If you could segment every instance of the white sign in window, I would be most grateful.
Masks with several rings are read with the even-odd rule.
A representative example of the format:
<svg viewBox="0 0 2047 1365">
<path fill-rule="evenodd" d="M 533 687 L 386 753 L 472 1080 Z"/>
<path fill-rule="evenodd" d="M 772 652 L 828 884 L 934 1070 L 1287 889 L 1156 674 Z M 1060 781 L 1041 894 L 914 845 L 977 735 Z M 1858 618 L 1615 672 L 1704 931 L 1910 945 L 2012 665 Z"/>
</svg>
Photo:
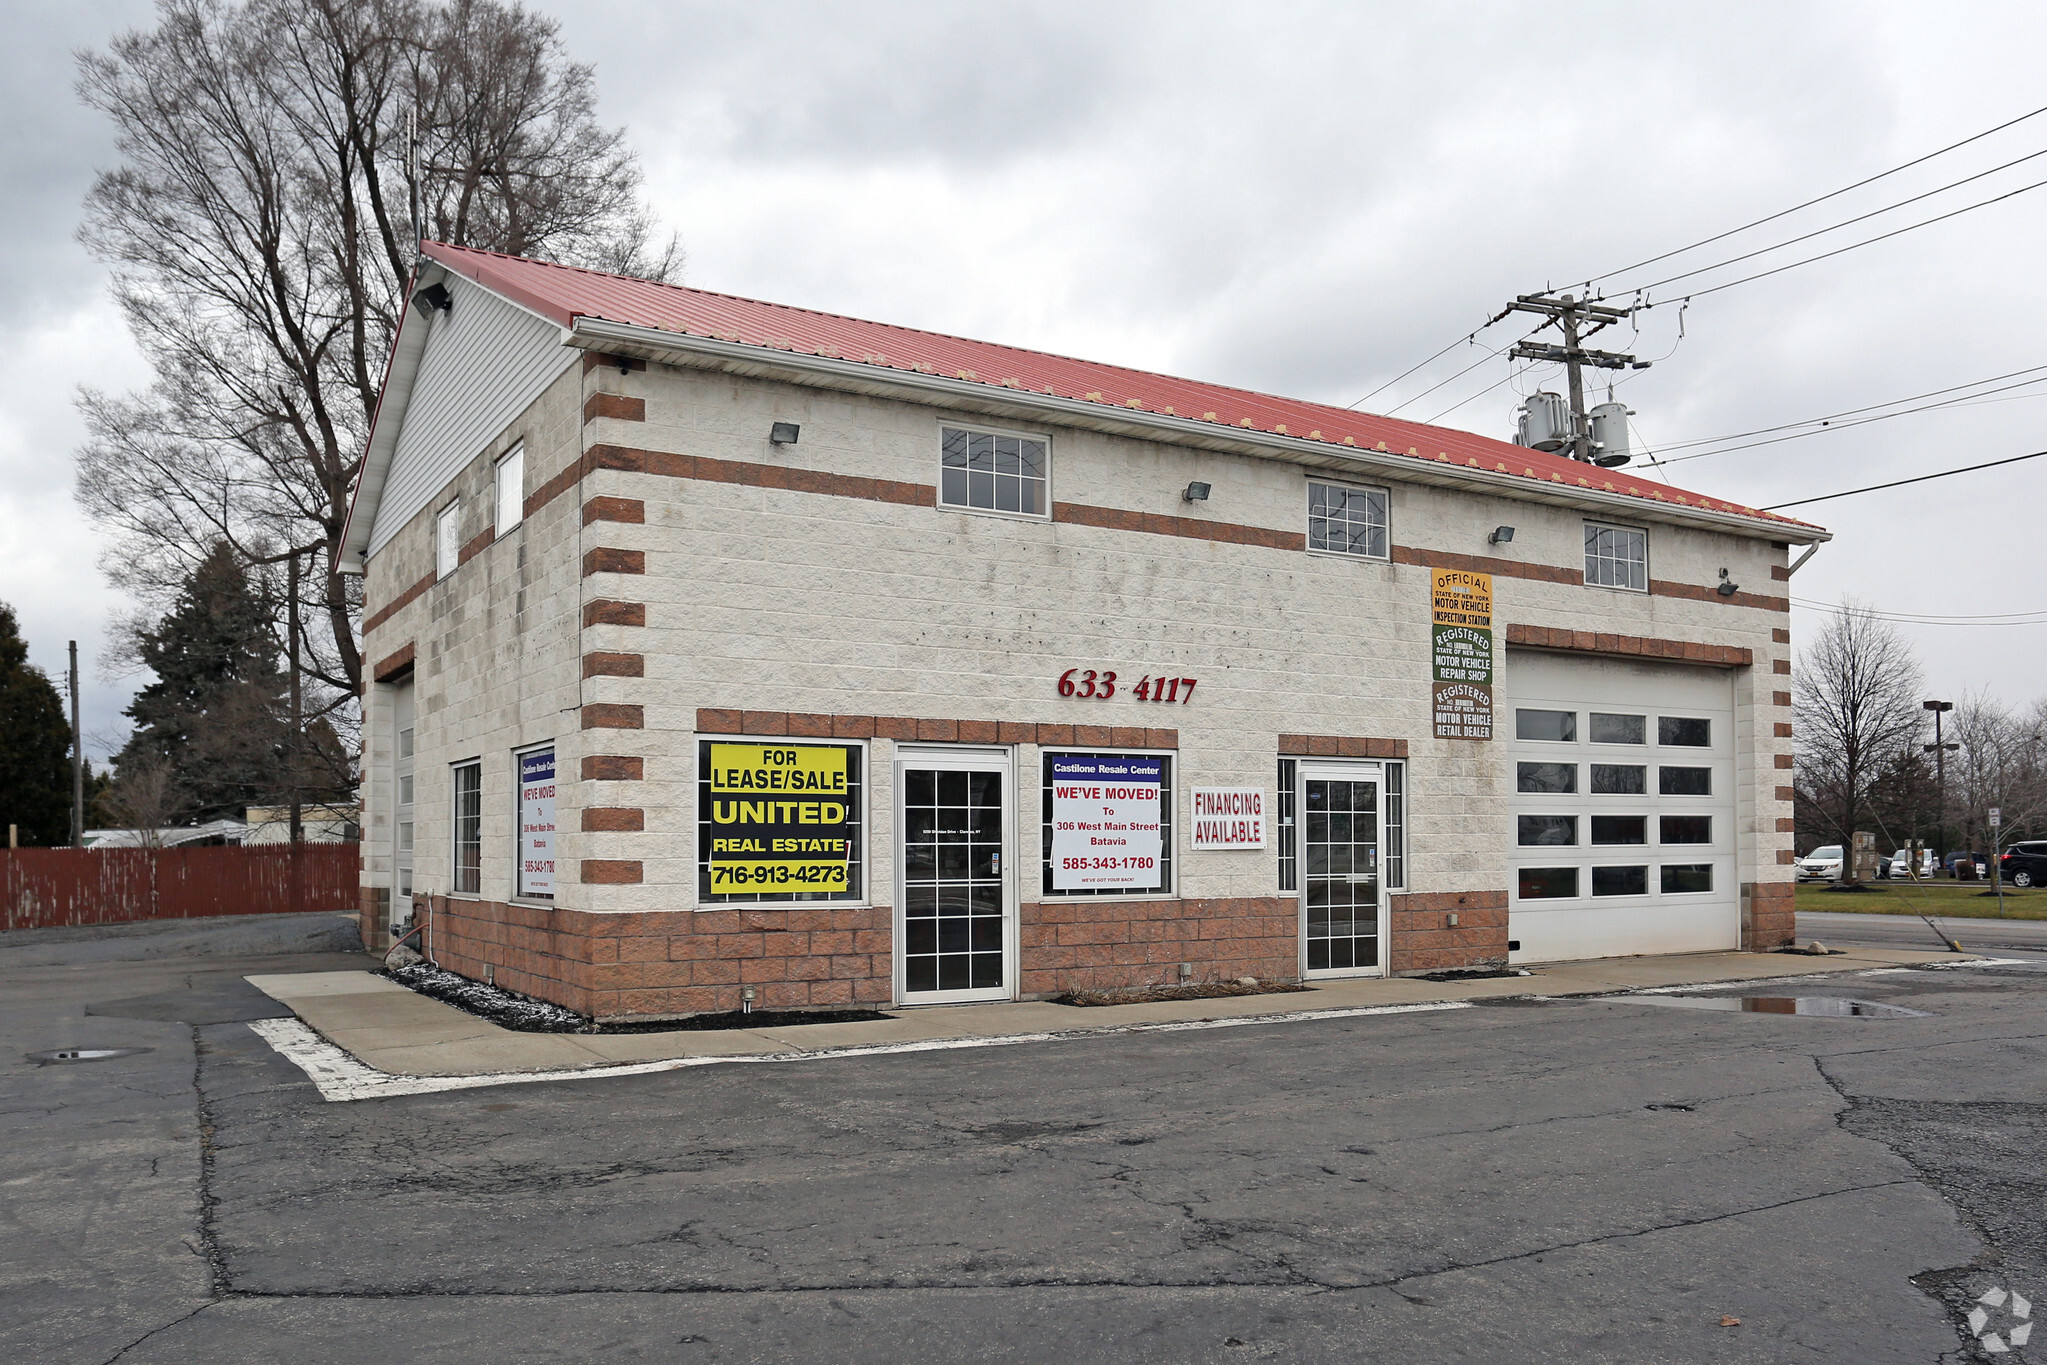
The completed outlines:
<svg viewBox="0 0 2047 1365">
<path fill-rule="evenodd" d="M 1052 889 L 1056 891 L 1103 890 L 1151 890 L 1160 885 L 1162 842 L 1162 781 L 1165 761 L 1157 757 L 1114 754 L 1061 754 L 1050 756 Z"/>
<path fill-rule="evenodd" d="M 1197 788 L 1193 788 L 1190 831 L 1192 850 L 1258 850 L 1266 847 L 1265 792 L 1258 788 Z"/>
<path fill-rule="evenodd" d="M 556 780 L 554 750 L 551 746 L 517 754 L 519 782 L 518 813 L 519 824 L 517 894 L 522 897 L 553 898 L 556 836 Z"/>
</svg>

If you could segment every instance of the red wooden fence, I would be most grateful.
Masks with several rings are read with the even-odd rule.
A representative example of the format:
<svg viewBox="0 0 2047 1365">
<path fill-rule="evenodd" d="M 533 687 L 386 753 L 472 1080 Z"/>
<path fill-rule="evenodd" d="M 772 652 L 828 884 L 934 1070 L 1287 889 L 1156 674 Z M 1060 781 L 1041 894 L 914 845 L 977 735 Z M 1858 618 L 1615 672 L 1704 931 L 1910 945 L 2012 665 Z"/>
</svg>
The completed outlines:
<svg viewBox="0 0 2047 1365">
<path fill-rule="evenodd" d="M 21 929 L 229 915 L 295 912 L 356 912 L 359 902 L 359 844 L 319 843 L 298 845 L 224 846 L 160 849 L 0 849 L 0 929 Z"/>
</svg>

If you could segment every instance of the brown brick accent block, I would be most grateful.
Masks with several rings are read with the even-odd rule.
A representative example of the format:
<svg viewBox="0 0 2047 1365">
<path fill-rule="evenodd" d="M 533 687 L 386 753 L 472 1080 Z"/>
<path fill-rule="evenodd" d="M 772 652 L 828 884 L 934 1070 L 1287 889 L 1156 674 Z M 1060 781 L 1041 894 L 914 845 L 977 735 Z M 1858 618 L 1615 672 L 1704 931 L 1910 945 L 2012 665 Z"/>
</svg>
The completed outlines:
<svg viewBox="0 0 2047 1365">
<path fill-rule="evenodd" d="M 598 522 L 611 522 L 631 524 L 645 524 L 645 505 L 643 500 L 609 496 L 598 496 L 590 499 L 583 506 L 583 525 L 588 525 Z"/>
<path fill-rule="evenodd" d="M 1296 734 L 1281 734 L 1278 738 L 1278 753 L 1282 756 L 1301 756 L 1400 759 L 1408 757 L 1408 741 L 1401 739 L 1324 736 Z"/>
<path fill-rule="evenodd" d="M 1792 576 L 1789 565 L 1771 565 L 1771 576 L 1773 581 L 1789 581 Z"/>
<path fill-rule="evenodd" d="M 585 703 L 581 708 L 581 729 L 644 729 L 644 707 L 637 704 L 603 703 Z"/>
<path fill-rule="evenodd" d="M 643 810 L 638 808 L 616 807 L 587 807 L 582 812 L 582 830 L 588 832 L 642 832 L 645 826 Z"/>
<path fill-rule="evenodd" d="M 936 507 L 936 486 L 827 473 L 819 471 L 597 444 L 585 454 L 583 467 L 805 492 L 927 507 Z"/>
<path fill-rule="evenodd" d="M 582 563 L 583 576 L 587 577 L 597 573 L 646 574 L 645 551 L 599 547 L 585 551 Z"/>
<path fill-rule="evenodd" d="M 1388 968 L 1394 975 L 1487 965 L 1504 965 L 1508 956 L 1508 894 L 1505 890 L 1396 894 L 1389 895 L 1390 940 L 1388 947 Z M 1459 925 L 1450 927 L 1447 916 L 1457 914 Z"/>
<path fill-rule="evenodd" d="M 1773 643 L 1784 644 L 1791 644 L 1791 632 L 1786 628 L 1777 627 L 1772 630 Z"/>
<path fill-rule="evenodd" d="M 1772 705 L 1779 707 L 1789 708 L 1793 705 L 1792 694 L 1787 691 L 1772 691 Z"/>
<path fill-rule="evenodd" d="M 488 967 L 498 985 L 603 1019 L 666 1017 L 739 1008 L 743 985 L 754 985 L 758 1008 L 819 1008 L 887 1004 L 891 998 L 890 907 L 839 909 L 811 906 L 764 909 L 609 914 L 435 897 L 432 949 L 442 966 L 480 980 Z"/>
<path fill-rule="evenodd" d="M 1795 800 L 1795 788 L 1786 786 L 1780 786 L 1775 789 L 1775 799 L 1781 802 L 1790 802 Z"/>
<path fill-rule="evenodd" d="M 646 421 L 646 404 L 644 398 L 632 397 L 620 394 L 599 392 L 589 395 L 584 404 L 583 419 L 585 423 L 600 418 L 610 418 L 626 421 Z"/>
<path fill-rule="evenodd" d="M 486 528 L 460 547 L 457 558 L 458 567 L 466 563 L 494 543 L 497 537 L 495 526 Z"/>
<path fill-rule="evenodd" d="M 647 363 L 643 359 L 593 351 L 585 351 L 582 364 L 582 373 L 586 375 L 599 368 L 629 371 L 644 371 Z"/>
<path fill-rule="evenodd" d="M 1776 769 L 1793 769 L 1795 761 L 1793 755 L 1780 753 L 1774 756 L 1774 761 Z"/>
<path fill-rule="evenodd" d="M 377 662 L 372 672 L 373 679 L 380 683 L 392 682 L 413 669 L 416 656 L 416 642 L 409 642 L 400 649 Z"/>
<path fill-rule="evenodd" d="M 1791 724 L 1787 722 L 1774 722 L 1774 736 L 1780 738 L 1790 738 L 1793 734 L 1793 729 Z"/>
<path fill-rule="evenodd" d="M 1792 671 L 1792 665 L 1790 659 L 1778 659 L 1773 661 L 1772 667 L 1774 674 L 1789 675 Z"/>
<path fill-rule="evenodd" d="M 587 627 L 603 624 L 627 626 L 644 626 L 646 622 L 646 607 L 644 603 L 598 599 L 585 603 L 583 610 L 583 624 Z"/>
<path fill-rule="evenodd" d="M 1777 864 L 1787 866 L 1796 864 L 1797 858 L 1795 852 L 1791 850 L 1778 850 L 1776 857 Z"/>
<path fill-rule="evenodd" d="M 1246 975 L 1290 981 L 1299 976 L 1296 942 L 1298 903 L 1292 896 L 1140 901 L 1095 900 L 1048 901 L 1020 906 L 1020 989 L 1027 996 L 1045 997 L 1076 989 L 1107 990 L 1178 982 L 1178 963 L 1191 962 L 1195 981 L 1233 980 Z"/>
<path fill-rule="evenodd" d="M 582 677 L 587 678 L 601 676 L 626 677 L 644 677 L 644 655 L 627 653 L 603 652 L 590 652 L 583 656 Z"/>
<path fill-rule="evenodd" d="M 365 634 L 377 628 L 430 589 L 436 581 L 436 575 L 430 571 L 382 607 L 366 615 L 361 628 Z"/>
<path fill-rule="evenodd" d="M 1052 510 L 1053 521 L 1141 533 L 1157 534 L 1285 550 L 1306 550 L 1306 533 L 1239 524 L 1055 501 Z"/>
<path fill-rule="evenodd" d="M 635 781 L 644 780 L 644 758 L 637 756 L 613 755 L 586 755 L 581 762 L 581 776 L 583 780 L 596 781 Z"/>
<path fill-rule="evenodd" d="M 384 887 L 362 886 L 359 890 L 359 930 L 365 950 L 381 956 L 388 947 L 389 906 L 393 890 Z"/>
<path fill-rule="evenodd" d="M 583 859 L 580 864 L 581 881 L 585 884 L 602 885 L 639 884 L 643 879 L 643 864 L 637 860 L 617 860 Z"/>
<path fill-rule="evenodd" d="M 1794 833 L 1796 828 L 1796 820 L 1792 817 L 1778 817 L 1776 821 L 1776 832 L 1785 833 Z"/>
<path fill-rule="evenodd" d="M 1176 728 L 1080 726 L 1022 722 L 751 711 L 700 707 L 695 717 L 697 733 L 782 737 L 833 738 L 884 738 L 917 741 L 989 744 L 1092 745 L 1131 748 L 1178 749 Z"/>
<path fill-rule="evenodd" d="M 1753 662 L 1753 650 L 1742 647 L 1515 624 L 1508 624 L 1506 643 L 1515 646 L 1665 660 L 1728 667 L 1750 667 Z"/>
<path fill-rule="evenodd" d="M 1742 948 L 1746 951 L 1761 952 L 1791 944 L 1795 939 L 1795 885 L 1790 882 L 1743 883 L 1741 890 L 1742 910 Z"/>
</svg>

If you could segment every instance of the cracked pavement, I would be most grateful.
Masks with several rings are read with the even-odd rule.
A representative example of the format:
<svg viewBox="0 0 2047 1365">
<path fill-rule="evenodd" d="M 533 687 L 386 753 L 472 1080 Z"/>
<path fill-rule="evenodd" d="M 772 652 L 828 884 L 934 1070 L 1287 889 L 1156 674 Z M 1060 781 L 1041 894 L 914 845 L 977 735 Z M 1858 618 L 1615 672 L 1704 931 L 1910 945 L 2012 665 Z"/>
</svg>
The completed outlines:
<svg viewBox="0 0 2047 1365">
<path fill-rule="evenodd" d="M 664 1361 L 1242 1360 L 1925 1361 L 1981 1359 L 1960 1325 L 1975 1296 L 1997 1283 L 2047 1302 L 2042 1160 L 2047 1154 L 2047 965 L 1821 979 L 1798 990 L 1907 1004 L 1929 1018 L 1854 1020 L 1666 1009 L 1609 997 L 1194 1033 L 1106 1036 L 1030 1046 L 666 1073 L 331 1104 L 242 1023 L 265 1007 L 238 979 L 246 971 L 333 970 L 333 955 L 10 966 L 0 950 L 0 1123 L 0 1358 L 41 1361 L 659 1360 Z M 147 1046 L 151 1053 L 89 1065 L 33 1067 L 22 1052 L 73 1044 Z"/>
</svg>

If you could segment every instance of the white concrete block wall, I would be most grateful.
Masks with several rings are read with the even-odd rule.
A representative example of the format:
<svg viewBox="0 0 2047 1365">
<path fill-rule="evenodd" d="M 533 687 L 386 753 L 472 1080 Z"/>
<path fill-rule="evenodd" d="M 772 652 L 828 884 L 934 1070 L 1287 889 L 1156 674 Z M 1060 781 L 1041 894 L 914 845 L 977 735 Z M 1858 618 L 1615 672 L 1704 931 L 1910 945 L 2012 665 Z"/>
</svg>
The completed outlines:
<svg viewBox="0 0 2047 1365">
<path fill-rule="evenodd" d="M 671 910 L 694 901 L 694 726 L 697 707 L 1178 728 L 1178 785 L 1272 784 L 1278 733 L 1403 737 L 1410 743 L 1410 890 L 1447 891 L 1505 887 L 1504 765 L 1491 745 L 1428 738 L 1428 570 L 1423 567 L 699 480 L 596 470 L 581 492 L 645 500 L 645 525 L 596 523 L 587 542 L 646 552 L 647 575 L 587 579 L 583 596 L 646 601 L 647 627 L 592 627 L 582 648 L 644 654 L 644 679 L 590 678 L 585 699 L 644 704 L 647 730 L 618 740 L 647 759 L 647 780 L 632 795 L 646 813 L 645 833 L 567 837 L 564 852 L 643 860 L 643 885 L 601 889 L 592 908 Z M 597 371 L 606 389 L 646 399 L 647 421 L 592 421 L 583 441 L 927 485 L 938 482 L 940 422 L 1029 432 L 1031 425 L 655 364 L 644 372 Z M 1496 575 L 1496 633 L 1502 652 L 1509 623 L 1745 646 L 1757 657 L 1741 689 L 1751 724 L 1742 880 L 1779 878 L 1775 754 L 1790 748 L 1771 734 L 1783 612 Z M 1053 500 L 1303 532 L 1309 471 L 1287 463 L 1039 426 L 1051 438 Z M 1584 514 L 1573 509 L 1360 476 L 1391 491 L 1395 546 L 1580 569 Z M 1640 520 L 1649 529 L 1651 578 L 1710 588 L 1723 565 L 1746 593 L 1771 594 L 1780 545 Z M 1271 895 L 1275 885 L 1271 853 L 1182 856 L 1179 892 L 1190 897 Z M 870 875 L 877 901 L 889 898 L 888 743 L 871 745 Z M 1105 704 L 1058 699 L 1053 680 L 1072 665 L 1117 669 L 1121 696 Z M 1202 680 L 1191 706 L 1156 706 L 1131 701 L 1127 689 L 1150 669 Z M 1036 755 L 1019 755 L 1019 830 L 1026 859 L 1035 851 Z M 777 448 L 766 439 L 772 421 L 800 422 L 801 442 Z M 1186 504 L 1180 491 L 1196 477 L 1214 486 L 1207 503 Z M 1518 527 L 1511 545 L 1486 544 L 1498 524 Z"/>
</svg>

